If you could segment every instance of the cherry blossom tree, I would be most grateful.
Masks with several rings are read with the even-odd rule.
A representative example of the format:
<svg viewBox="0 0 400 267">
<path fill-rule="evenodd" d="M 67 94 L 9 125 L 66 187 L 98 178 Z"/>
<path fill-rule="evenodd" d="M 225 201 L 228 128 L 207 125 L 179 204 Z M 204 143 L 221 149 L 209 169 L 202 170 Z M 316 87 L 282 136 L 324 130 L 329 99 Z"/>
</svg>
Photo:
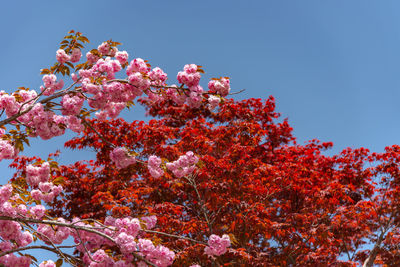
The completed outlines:
<svg viewBox="0 0 400 267">
<path fill-rule="evenodd" d="M 118 51 L 118 43 L 110 40 L 87 52 L 86 59 L 82 59 L 82 51 L 89 40 L 79 32 L 71 31 L 65 37 L 56 53 L 56 63 L 49 68 L 41 70 L 43 84 L 38 91 L 21 87 L 13 93 L 0 92 L 0 160 L 16 158 L 29 143 L 29 139 L 37 137 L 47 140 L 64 134 L 67 129 L 79 134 L 92 127 L 89 121 L 93 114 L 101 121 L 117 118 L 123 109 L 132 107 L 136 98 L 144 96 L 152 100 L 172 99 L 181 105 L 185 104 L 192 108 L 196 108 L 206 102 L 213 109 L 230 91 L 229 78 L 221 78 L 210 81 L 208 90 L 204 90 L 199 81 L 203 72 L 201 66 L 189 64 L 176 76 L 180 86 L 166 84 L 167 74 L 158 67 L 152 68 L 148 62 L 140 58 L 130 59 L 127 51 Z M 4 266 L 28 266 L 33 263 L 42 267 L 60 266 L 64 262 L 79 266 L 169 266 L 174 262 L 175 252 L 150 238 L 148 233 L 156 224 L 156 216 L 124 217 L 115 218 L 108 216 L 102 220 L 75 217 L 70 219 L 59 217 L 52 217 L 47 205 L 63 193 L 63 180 L 50 175 L 59 169 L 57 162 L 51 158 L 26 165 L 20 177 L 0 187 L 0 263 Z M 160 167 L 160 158 L 156 155 L 149 157 L 147 161 L 139 161 L 124 148 L 115 145 L 110 156 L 118 168 L 123 168 L 137 162 L 146 166 L 154 177 L 162 176 L 164 172 Z M 204 245 L 204 252 L 211 257 L 223 255 L 231 244 L 228 235 L 219 236 L 210 232 L 208 244 L 198 240 L 190 240 Z M 37 248 L 50 251 L 56 254 L 59 258 L 56 262 L 49 260 L 39 264 L 31 255 L 22 253 Z M 68 237 L 72 237 L 74 243 L 71 247 L 62 244 Z M 73 247 L 78 254 L 70 255 L 64 250 Z M 34 245 L 35 240 L 42 240 L 45 245 Z M 67 81 L 62 80 L 61 76 L 70 77 Z M 178 239 L 186 237 L 173 236 Z"/>
</svg>

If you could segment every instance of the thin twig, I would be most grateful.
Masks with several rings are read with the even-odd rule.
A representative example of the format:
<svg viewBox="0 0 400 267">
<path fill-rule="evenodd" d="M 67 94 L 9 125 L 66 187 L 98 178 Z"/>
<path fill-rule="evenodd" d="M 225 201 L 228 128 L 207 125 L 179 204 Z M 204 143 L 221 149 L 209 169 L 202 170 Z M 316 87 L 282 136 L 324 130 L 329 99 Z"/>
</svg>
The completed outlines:
<svg viewBox="0 0 400 267">
<path fill-rule="evenodd" d="M 177 235 L 173 234 L 170 234 L 162 232 L 151 230 L 142 230 L 145 232 L 158 234 L 167 236 L 176 238 L 180 239 L 184 239 L 189 240 L 193 242 L 205 245 L 207 245 L 207 243 L 200 241 L 187 237 Z"/>
</svg>

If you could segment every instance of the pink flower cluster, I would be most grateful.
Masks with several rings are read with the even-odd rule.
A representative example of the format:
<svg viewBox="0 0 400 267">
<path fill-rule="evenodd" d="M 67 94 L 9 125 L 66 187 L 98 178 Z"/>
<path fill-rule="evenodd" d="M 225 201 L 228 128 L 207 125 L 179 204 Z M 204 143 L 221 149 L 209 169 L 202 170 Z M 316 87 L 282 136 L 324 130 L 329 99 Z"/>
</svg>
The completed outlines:
<svg viewBox="0 0 400 267">
<path fill-rule="evenodd" d="M 59 185 L 57 186 L 50 182 L 49 183 L 50 171 L 50 166 L 48 162 L 44 162 L 39 166 L 35 166 L 31 164 L 26 167 L 26 182 L 33 188 L 39 188 L 37 189 L 32 189 L 31 194 L 32 198 L 38 201 L 43 200 L 47 202 L 51 202 L 58 194 L 62 192 L 63 188 Z"/>
<path fill-rule="evenodd" d="M 131 61 L 127 71 L 129 84 L 116 82 L 110 82 L 102 84 L 102 86 L 92 83 L 92 77 L 104 77 L 109 80 L 114 79 L 115 77 L 115 73 L 121 70 L 121 62 L 127 61 L 129 55 L 124 51 L 119 53 L 116 61 L 108 57 L 105 59 L 99 58 L 90 70 L 80 70 L 79 73 L 82 78 L 81 82 L 82 84 L 83 92 L 94 95 L 88 101 L 89 105 L 93 108 L 100 110 L 96 115 L 98 119 L 103 120 L 107 118 L 107 116 L 111 118 L 116 118 L 119 114 L 126 106 L 127 102 L 132 101 L 137 97 L 143 94 L 144 90 L 148 89 L 150 85 L 150 81 L 147 76 L 147 64 L 141 59 L 135 59 Z M 140 71 L 144 71 L 146 73 L 141 73 Z"/>
<path fill-rule="evenodd" d="M 43 139 L 47 139 L 64 134 L 66 127 L 78 133 L 84 129 L 79 118 L 67 116 L 56 115 L 53 111 L 45 110 L 45 107 L 40 103 L 29 105 L 27 101 L 31 101 L 37 97 L 37 93 L 34 91 L 27 91 L 23 90 L 10 95 L 3 93 L 0 94 L 0 109 L 5 109 L 6 113 L 8 117 L 15 115 L 20 110 L 25 112 L 29 107 L 29 111 L 19 117 L 19 121 L 31 129 L 30 137 L 39 136 Z M 64 107 L 64 114 L 72 114 L 79 113 L 79 112 L 84 100 L 76 96 L 70 96 L 66 95 L 61 102 Z M 2 148 L 0 154 L 0 160 L 2 159 L 13 158 L 18 153 L 9 142 L 2 141 L 0 145 Z M 45 75 L 44 79 L 45 85 L 50 87 L 51 91 L 56 89 L 58 85 L 55 83 L 56 77 L 55 75 Z M 26 102 L 24 106 L 15 100 L 17 96 Z"/>
<path fill-rule="evenodd" d="M 186 96 L 184 92 L 179 90 L 178 88 L 179 87 L 174 84 L 169 87 L 173 87 L 166 90 L 166 98 L 171 100 L 179 106 L 183 105 L 186 101 L 187 96 Z"/>
<path fill-rule="evenodd" d="M 125 258 L 126 259 L 116 262 L 103 251 L 98 249 L 92 256 L 93 261 L 86 255 L 84 258 L 84 262 L 89 266 L 134 266 L 129 263 L 133 258 L 132 253 L 135 252 L 144 257 L 157 266 L 167 266 L 171 265 L 175 257 L 175 253 L 162 245 L 155 246 L 149 239 L 136 239 L 141 229 L 139 220 L 135 218 L 131 218 L 115 219 L 111 217 L 107 217 L 104 223 L 105 225 L 115 227 L 116 231 L 110 234 L 113 236 L 116 243 L 119 247 Z M 147 266 L 141 263 L 137 266 Z"/>
<path fill-rule="evenodd" d="M 153 155 L 149 157 L 148 162 L 148 169 L 152 177 L 157 178 L 161 177 L 164 173 L 164 171 L 160 168 L 161 162 L 162 164 L 161 158 Z"/>
<path fill-rule="evenodd" d="M 41 263 L 40 263 L 39 267 L 56 267 L 56 264 L 51 260 L 47 260 L 49 261 L 45 261 Z"/>
<path fill-rule="evenodd" d="M 149 70 L 149 68 L 143 59 L 139 58 L 135 58 L 137 59 L 132 60 L 127 68 L 126 74 L 128 75 L 128 80 L 130 84 L 142 91 L 144 91 L 151 87 L 150 86 L 151 82 L 148 76 Z"/>
<path fill-rule="evenodd" d="M 63 80 L 61 80 L 57 82 L 57 78 L 56 75 L 52 74 L 47 74 L 49 75 L 44 75 L 42 79 L 44 83 L 44 86 L 41 86 L 40 88 L 43 93 L 43 95 L 49 96 L 53 94 L 56 90 L 60 90 L 63 88 L 64 84 Z"/>
<path fill-rule="evenodd" d="M 210 256 L 219 256 L 225 253 L 226 253 L 227 249 L 231 244 L 229 236 L 225 234 L 221 237 L 217 235 L 212 234 L 209 238 L 208 242 L 208 246 L 205 249 L 205 254 L 209 255 Z"/>
<path fill-rule="evenodd" d="M 203 98 L 204 91 L 203 87 L 199 85 L 199 83 L 201 76 L 197 65 L 193 64 L 188 64 L 184 66 L 184 70 L 179 72 L 177 76 L 177 80 L 181 83 L 189 87 L 187 88 L 179 88 L 175 85 L 171 85 L 166 91 L 161 94 L 156 94 L 151 92 L 147 93 L 151 102 L 156 103 L 163 99 L 163 98 L 172 100 L 178 105 L 182 105 L 186 102 L 190 108 L 197 108 L 201 105 Z M 166 82 L 167 76 L 162 70 L 158 68 L 154 68 L 149 74 L 151 85 L 161 86 Z M 214 99 L 213 106 L 215 102 Z"/>
<path fill-rule="evenodd" d="M 33 242 L 33 237 L 31 233 L 27 231 L 23 231 L 23 229 L 19 223 L 15 221 L 0 220 L 0 238 L 3 240 L 0 244 L 0 251 L 4 252 L 13 249 L 26 246 Z M 13 205 L 10 201 L 14 199 L 17 196 L 13 196 L 13 190 L 12 185 L 8 184 L 0 187 L 0 215 L 4 216 L 17 217 L 21 217 L 27 215 L 27 207 L 21 204 L 17 206 Z M 13 254 L 8 254 L 0 258 L 0 264 L 3 264 L 5 266 L 30 266 L 31 261 L 29 257 L 18 257 Z"/>
<path fill-rule="evenodd" d="M 38 102 L 29 112 L 23 115 L 19 118 L 21 122 L 23 122 L 26 126 L 31 127 L 34 131 L 30 136 L 39 136 L 45 140 L 49 139 L 53 137 L 63 135 L 65 132 L 66 127 L 65 122 L 66 124 L 66 118 L 60 115 L 56 115 L 53 111 L 46 111 L 43 105 Z"/>
<path fill-rule="evenodd" d="M 3 91 L 0 91 L 0 109 L 5 110 L 8 117 L 15 115 L 18 111 L 21 105 L 21 104 L 17 102 L 15 96 L 13 95 L 9 95 Z"/>
<path fill-rule="evenodd" d="M 195 86 L 189 87 L 190 93 L 189 92 L 189 96 L 187 99 L 187 104 L 188 104 L 190 108 L 196 108 L 200 107 L 202 101 L 203 87 L 199 86 L 201 85 L 197 85 Z"/>
<path fill-rule="evenodd" d="M 66 62 L 71 60 L 71 57 L 64 51 L 66 50 L 60 49 L 58 50 L 57 50 L 56 54 L 56 58 L 59 63 L 62 64 Z"/>
<path fill-rule="evenodd" d="M 199 160 L 197 156 L 196 157 L 192 151 L 188 151 L 185 155 L 180 156 L 179 159 L 171 163 L 167 163 L 166 166 L 168 170 L 172 171 L 175 176 L 179 178 L 186 176 L 190 174 L 195 170 L 196 166 L 195 166 Z"/>
<path fill-rule="evenodd" d="M 104 250 L 100 249 L 101 250 L 98 250 L 89 257 L 86 253 L 83 259 L 84 263 L 85 261 L 85 266 L 94 267 L 105 267 L 114 266 L 114 261 L 110 256 L 106 254 Z"/>
<path fill-rule="evenodd" d="M 1 205 L 5 202 L 11 198 L 13 189 L 11 185 L 9 184 L 8 184 L 1 187 L 0 188 L 0 205 Z"/>
<path fill-rule="evenodd" d="M 211 94 L 208 98 L 208 103 L 207 107 L 212 111 L 213 110 L 218 106 L 221 101 L 220 97 L 212 95 Z"/>
<path fill-rule="evenodd" d="M 223 97 L 227 96 L 229 94 L 230 90 L 230 80 L 227 78 L 222 78 L 218 79 L 212 80 L 208 83 L 208 88 L 209 88 L 211 92 L 215 92 L 219 94 Z"/>
<path fill-rule="evenodd" d="M 31 266 L 31 258 L 27 256 L 25 256 L 17 257 L 16 255 L 12 254 L 8 254 L 0 258 L 0 264 L 1 264 L 7 267 L 15 266 L 22 267 L 27 267 Z"/>
<path fill-rule="evenodd" d="M 61 104 L 63 108 L 62 113 L 64 115 L 78 115 L 80 112 L 84 102 L 84 98 L 77 95 L 71 95 L 67 94 L 65 95 L 64 95 L 61 101 Z"/>
<path fill-rule="evenodd" d="M 129 155 L 129 154 L 126 148 L 118 147 L 116 148 L 114 148 L 114 150 L 110 152 L 110 158 L 114 163 L 118 169 L 122 169 L 127 167 L 130 165 L 135 163 L 136 161 L 135 157 Z"/>
<path fill-rule="evenodd" d="M 47 183 L 50 176 L 50 166 L 48 162 L 45 162 L 41 164 L 42 165 L 35 166 L 31 164 L 26 167 L 26 182 L 32 187 L 36 187 L 41 182 L 45 183 L 46 181 Z"/>
<path fill-rule="evenodd" d="M 138 246 L 139 250 L 139 254 L 143 255 L 146 259 L 150 261 L 154 264 L 160 267 L 164 267 L 168 266 L 172 264 L 175 257 L 175 253 L 167 248 L 161 245 L 155 246 L 154 245 L 150 240 L 146 239 L 139 239 Z"/>
<path fill-rule="evenodd" d="M 48 182 L 40 182 L 39 185 L 39 190 L 37 189 L 32 190 L 31 193 L 32 198 L 38 201 L 40 200 L 44 200 L 46 202 L 51 202 L 57 195 L 61 193 L 63 189 L 61 185 L 56 186 L 52 183 Z"/>
<path fill-rule="evenodd" d="M 118 50 L 116 47 L 111 47 L 109 43 L 107 42 L 103 42 L 102 44 L 98 46 L 97 50 L 104 56 L 108 56 L 113 57 L 115 56 Z"/>
<path fill-rule="evenodd" d="M 37 232 L 45 237 L 41 239 L 47 244 L 51 244 L 52 243 L 56 244 L 60 244 L 69 237 L 71 233 L 71 229 L 67 227 L 54 225 L 53 226 L 45 224 L 39 224 L 37 228 Z M 60 218 L 56 221 L 66 223 L 65 219 Z"/>
<path fill-rule="evenodd" d="M 198 67 L 196 64 L 188 64 L 184 66 L 184 71 L 180 71 L 177 76 L 177 80 L 181 83 L 182 83 L 190 87 L 198 85 L 201 77 L 201 75 L 198 71 L 197 73 Z"/>
<path fill-rule="evenodd" d="M 126 63 L 127 63 L 128 59 L 128 53 L 125 51 L 118 51 L 115 56 L 115 57 L 120 63 L 122 65 Z"/>
<path fill-rule="evenodd" d="M 15 158 L 18 153 L 18 150 L 14 148 L 14 147 L 9 141 L 3 140 L 0 139 L 0 161 L 4 159 L 11 159 Z"/>
<path fill-rule="evenodd" d="M 152 81 L 153 86 L 154 85 L 158 85 L 160 86 L 164 84 L 167 79 L 167 75 L 161 68 L 157 67 L 156 67 L 149 72 L 149 76 Z"/>
<path fill-rule="evenodd" d="M 81 52 L 82 51 L 78 48 L 74 48 L 71 53 L 71 55 L 68 55 L 65 50 L 61 49 L 57 50 L 56 54 L 56 58 L 59 63 L 62 64 L 66 63 L 66 62 L 70 61 L 74 63 L 79 61 L 82 55 Z"/>
<path fill-rule="evenodd" d="M 157 217 L 154 215 L 150 216 L 147 216 L 141 217 L 141 221 L 142 219 L 145 223 L 146 221 L 146 229 L 150 229 L 154 228 L 157 222 Z"/>
<path fill-rule="evenodd" d="M 88 63 L 93 64 L 100 58 L 94 54 L 90 52 L 87 52 L 86 57 L 88 61 Z"/>
<path fill-rule="evenodd" d="M 46 211 L 45 207 L 41 205 L 37 205 L 32 207 L 31 206 L 30 211 L 31 217 L 38 219 L 44 218 L 42 217 L 45 215 L 45 211 Z"/>
<path fill-rule="evenodd" d="M 80 61 L 82 54 L 80 49 L 78 48 L 74 48 L 72 51 L 70 58 L 70 61 L 74 63 L 78 62 L 79 61 Z"/>
<path fill-rule="evenodd" d="M 0 221 L 0 236 L 3 240 L 8 241 L 10 241 L 15 240 L 19 246 L 25 246 L 29 244 L 33 241 L 32 235 L 28 232 L 20 232 L 22 231 L 22 227 L 21 226 L 18 222 L 10 221 Z"/>
</svg>

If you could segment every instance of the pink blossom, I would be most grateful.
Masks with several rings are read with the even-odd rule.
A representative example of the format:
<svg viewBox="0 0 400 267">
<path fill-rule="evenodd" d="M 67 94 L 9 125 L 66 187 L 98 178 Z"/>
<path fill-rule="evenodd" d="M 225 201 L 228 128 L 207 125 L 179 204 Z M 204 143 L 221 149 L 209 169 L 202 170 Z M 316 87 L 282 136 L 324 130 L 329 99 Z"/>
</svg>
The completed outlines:
<svg viewBox="0 0 400 267">
<path fill-rule="evenodd" d="M 208 99 L 208 106 L 207 104 L 208 109 L 212 111 L 213 110 L 217 107 L 221 100 L 219 97 L 212 95 L 210 95 Z"/>
<path fill-rule="evenodd" d="M 78 76 L 74 73 L 71 74 L 71 79 L 75 82 L 79 81 L 78 80 Z"/>
<path fill-rule="evenodd" d="M 18 152 L 10 142 L 5 140 L 0 140 L 0 160 L 7 159 L 11 159 L 15 158 Z"/>
<path fill-rule="evenodd" d="M 59 63 L 62 64 L 70 60 L 71 59 L 69 55 L 67 55 L 65 51 L 62 49 L 58 49 L 60 50 L 57 50 L 56 54 L 56 58 Z"/>
<path fill-rule="evenodd" d="M 37 228 L 37 232 L 41 234 L 47 238 L 52 242 L 56 244 L 61 244 L 64 240 L 68 238 L 71 232 L 70 228 L 62 226 L 53 226 L 45 224 L 39 224 Z M 60 218 L 56 221 L 63 223 L 67 223 L 64 219 Z M 44 239 L 44 243 L 50 243 L 45 241 L 47 240 L 45 239 Z"/>
<path fill-rule="evenodd" d="M 115 226 L 118 228 L 119 232 L 124 232 L 134 237 L 136 237 L 141 229 L 140 222 L 137 218 L 133 218 L 126 217 L 128 218 L 116 219 L 115 222 Z"/>
<path fill-rule="evenodd" d="M 108 55 L 110 49 L 110 45 L 106 42 L 103 42 L 102 44 L 97 47 L 99 48 L 97 48 L 100 53 L 105 56 Z"/>
<path fill-rule="evenodd" d="M 29 165 L 26 168 L 26 179 L 27 183 L 33 187 L 38 185 L 41 182 L 47 182 L 49 178 L 50 174 L 50 166 L 48 162 L 45 162 L 39 166 Z"/>
<path fill-rule="evenodd" d="M 66 119 L 66 123 L 68 128 L 73 131 L 77 133 L 79 133 L 83 131 L 84 129 L 84 125 L 83 127 L 81 119 L 75 116 L 67 116 Z"/>
<path fill-rule="evenodd" d="M 144 77 L 142 73 L 138 72 L 135 72 L 128 76 L 128 80 L 130 84 L 139 88 L 142 90 L 148 89 L 149 88 L 151 83 L 148 79 Z"/>
<path fill-rule="evenodd" d="M 56 186 L 52 183 L 46 182 L 47 183 L 40 182 L 39 184 L 39 188 L 40 190 L 35 189 L 31 191 L 31 194 L 32 198 L 38 201 L 43 200 L 47 202 L 51 202 L 63 189 L 60 185 Z"/>
<path fill-rule="evenodd" d="M 119 234 L 118 235 L 115 239 L 116 242 L 120 248 L 122 253 L 131 253 L 137 250 L 135 239 L 134 237 L 123 232 Z"/>
<path fill-rule="evenodd" d="M 128 58 L 128 53 L 125 51 L 118 51 L 115 56 L 115 57 L 120 63 L 121 64 L 125 64 L 127 62 Z"/>
<path fill-rule="evenodd" d="M 144 60 L 140 58 L 136 58 L 130 62 L 130 64 L 127 69 L 127 74 L 128 76 L 135 72 L 147 73 L 149 70 L 148 66 L 147 65 Z"/>
<path fill-rule="evenodd" d="M 208 83 L 208 87 L 210 90 L 210 91 L 218 93 L 223 97 L 227 96 L 229 94 L 230 90 L 230 80 L 227 78 L 223 78 L 216 80 L 212 80 Z"/>
<path fill-rule="evenodd" d="M 37 97 L 37 95 L 36 91 L 32 90 L 26 91 L 27 90 L 22 90 L 17 93 L 23 98 L 21 99 L 25 102 L 29 100 L 31 100 Z"/>
<path fill-rule="evenodd" d="M 25 232 L 19 234 L 16 240 L 19 246 L 26 246 L 32 243 L 33 241 L 33 237 L 31 233 L 27 231 L 23 231 Z"/>
<path fill-rule="evenodd" d="M 229 236 L 225 234 L 221 237 L 217 235 L 212 234 L 209 238 L 208 242 L 208 246 L 204 249 L 206 255 L 213 256 L 219 256 L 223 254 L 227 251 L 227 247 L 231 245 Z"/>
<path fill-rule="evenodd" d="M 198 85 L 200 80 L 201 76 L 199 72 L 197 72 L 197 65 L 193 64 L 192 64 L 185 65 L 184 70 L 184 71 L 179 72 L 177 76 L 177 80 L 181 83 L 182 83 L 190 87 Z"/>
<path fill-rule="evenodd" d="M 56 267 L 56 265 L 52 260 L 48 260 L 46 261 L 42 261 L 44 262 L 40 263 L 39 267 Z"/>
<path fill-rule="evenodd" d="M 164 171 L 160 168 L 161 160 L 159 157 L 153 155 L 149 157 L 148 164 L 148 169 L 152 177 L 157 178 L 161 177 L 164 173 Z"/>
<path fill-rule="evenodd" d="M 17 210 L 11 203 L 7 201 L 8 202 L 1 203 L 0 206 L 0 213 L 3 213 L 3 215 L 10 216 L 16 216 L 17 214 Z"/>
<path fill-rule="evenodd" d="M 8 221 L 0 220 L 0 237 L 7 241 L 9 240 L 13 240 L 17 239 L 18 235 L 22 234 L 21 233 L 22 228 L 18 222 L 12 221 Z"/>
<path fill-rule="evenodd" d="M 40 87 L 44 95 L 48 96 L 53 94 L 55 92 L 53 91 L 59 90 L 63 88 L 64 84 L 63 80 L 56 82 L 57 78 L 54 74 L 50 74 L 48 75 L 44 75 L 42 79 L 45 85 Z"/>
<path fill-rule="evenodd" d="M 157 67 L 155 68 L 149 72 L 149 76 L 157 85 L 161 85 L 163 83 L 167 80 L 167 75 L 161 68 Z"/>
<path fill-rule="evenodd" d="M 11 184 L 6 184 L 8 185 L 1 186 L 0 189 L 0 203 L 6 202 L 7 201 L 11 198 L 13 189 Z"/>
<path fill-rule="evenodd" d="M 19 206 L 18 204 L 17 210 L 18 214 L 25 215 L 27 214 L 27 209 L 26 205 L 22 204 L 20 204 Z"/>
<path fill-rule="evenodd" d="M 62 113 L 64 115 L 78 115 L 83 105 L 84 100 L 83 98 L 78 96 L 79 95 L 71 95 L 68 94 L 64 95 L 61 101 L 61 104 L 63 108 Z"/>
<path fill-rule="evenodd" d="M 195 167 L 195 163 L 196 165 L 198 161 L 199 160 L 197 156 L 196 157 L 192 151 L 188 151 L 185 155 L 179 157 L 179 159 L 173 162 L 169 163 L 166 164 L 167 169 L 173 172 L 176 177 L 180 178 L 186 176 L 190 174 L 194 171 Z"/>
<path fill-rule="evenodd" d="M 85 266 L 94 267 L 109 267 L 113 266 L 114 262 L 112 258 L 107 255 L 102 249 L 98 250 L 93 254 L 91 258 L 89 258 L 86 254 L 84 257 Z"/>
<path fill-rule="evenodd" d="M 161 245 L 155 247 L 151 241 L 146 239 L 139 239 L 138 246 L 140 252 L 146 259 L 150 261 L 156 265 L 161 267 L 165 267 L 170 265 L 172 264 L 175 257 L 175 253 L 167 248 Z"/>
<path fill-rule="evenodd" d="M 9 254 L 0 258 L 0 263 L 5 266 L 12 266 L 25 267 L 29 267 L 31 263 L 31 258 L 27 256 L 25 256 L 17 257 L 17 256 L 13 254 Z"/>
<path fill-rule="evenodd" d="M 146 227 L 147 229 L 151 229 L 154 228 L 157 222 L 157 217 L 154 215 L 150 216 L 141 217 L 142 220 L 146 222 Z"/>
<path fill-rule="evenodd" d="M 73 62 L 74 63 L 79 61 L 82 55 L 81 50 L 79 48 L 75 48 L 72 50 L 71 59 L 70 57 L 71 62 Z"/>
<path fill-rule="evenodd" d="M 126 148 L 116 147 L 110 154 L 110 158 L 114 163 L 118 169 L 120 169 L 128 167 L 130 165 L 135 163 L 136 161 L 135 157 L 129 155 L 128 150 L 127 152 Z"/>
<path fill-rule="evenodd" d="M 95 55 L 90 52 L 89 51 L 86 55 L 86 57 L 89 63 L 92 64 L 96 63 L 97 61 L 98 59 L 99 61 L 99 57 Z"/>
<path fill-rule="evenodd" d="M 30 212 L 33 218 L 40 219 L 44 216 L 45 212 L 45 210 L 46 210 L 44 206 L 40 205 L 37 205 L 35 206 L 31 208 L 30 207 Z"/>
<path fill-rule="evenodd" d="M 1 91 L 2 94 L 0 96 L 0 109 L 5 109 L 6 111 L 6 115 L 9 117 L 17 113 L 19 109 L 20 105 L 16 100 L 14 96 L 11 96 L 5 93 L 2 93 L 5 91 Z"/>
</svg>

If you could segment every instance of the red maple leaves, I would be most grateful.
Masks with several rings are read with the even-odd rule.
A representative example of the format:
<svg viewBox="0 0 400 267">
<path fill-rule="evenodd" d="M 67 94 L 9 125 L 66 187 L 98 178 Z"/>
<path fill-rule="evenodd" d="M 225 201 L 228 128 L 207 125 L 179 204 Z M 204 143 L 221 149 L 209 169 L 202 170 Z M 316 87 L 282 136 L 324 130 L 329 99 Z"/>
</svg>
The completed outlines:
<svg viewBox="0 0 400 267">
<path fill-rule="evenodd" d="M 158 219 L 155 230 L 186 237 L 181 239 L 159 235 L 157 240 L 177 252 L 176 266 L 186 266 L 195 262 L 208 267 L 212 262 L 226 266 L 323 266 L 327 265 L 352 266 L 365 262 L 368 267 L 373 263 L 400 264 L 399 244 L 400 170 L 400 146 L 388 147 L 385 153 L 371 153 L 366 149 L 347 149 L 338 155 L 330 156 L 324 155 L 323 151 L 331 147 L 333 143 L 322 143 L 315 139 L 304 145 L 297 144 L 287 121 L 278 122 L 279 114 L 275 112 L 275 100 L 271 97 L 265 101 L 258 99 L 235 101 L 231 99 L 220 105 L 218 112 L 212 113 L 205 106 L 194 110 L 186 107 L 177 107 L 167 101 L 148 108 L 148 113 L 155 118 L 147 122 L 141 121 L 126 122 L 121 119 L 103 122 L 91 121 L 95 129 L 109 142 L 117 146 L 125 147 L 134 152 L 139 161 L 125 169 L 118 170 L 109 158 L 111 147 L 88 127 L 83 137 L 66 142 L 66 146 L 73 149 L 92 148 L 97 151 L 96 161 L 78 162 L 69 166 L 62 166 L 52 175 L 64 177 L 64 187 L 68 193 L 53 203 L 53 215 L 101 219 L 110 214 L 117 216 L 135 216 L 157 215 Z M 161 178 L 153 178 L 144 163 L 150 155 L 158 155 L 166 162 L 172 162 L 188 151 L 193 151 L 200 159 L 194 174 L 179 179 L 167 170 Z M 203 241 L 211 234 L 229 234 L 233 244 L 228 253 L 212 260 L 204 254 L 204 245 L 194 243 L 187 239 Z M 20 158 L 12 165 L 21 171 L 27 162 Z"/>
</svg>

